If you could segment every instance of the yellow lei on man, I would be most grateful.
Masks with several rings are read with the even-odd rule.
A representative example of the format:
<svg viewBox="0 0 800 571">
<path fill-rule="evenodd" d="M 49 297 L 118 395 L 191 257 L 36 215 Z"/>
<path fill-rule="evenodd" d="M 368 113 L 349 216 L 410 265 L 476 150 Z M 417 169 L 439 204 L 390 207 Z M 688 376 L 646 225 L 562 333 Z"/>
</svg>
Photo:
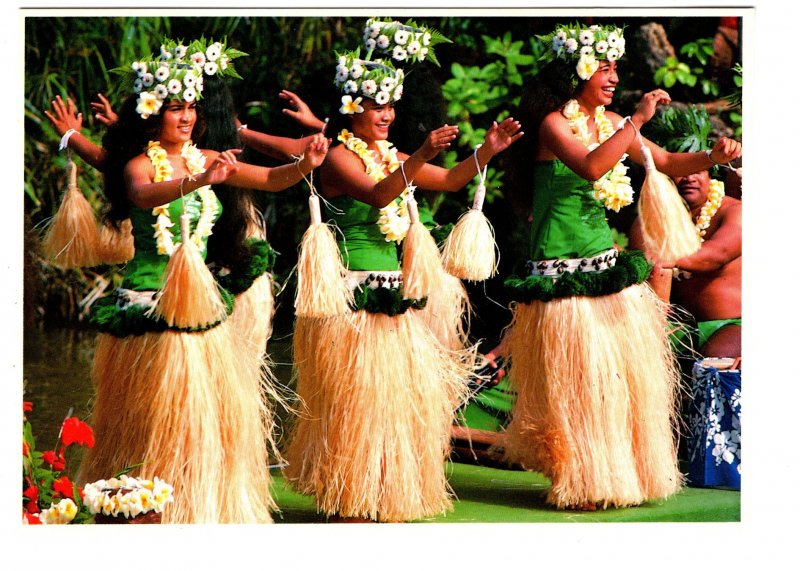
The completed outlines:
<svg viewBox="0 0 800 571">
<path fill-rule="evenodd" d="M 376 141 L 381 157 L 381 162 L 376 162 L 366 143 L 345 129 L 343 129 L 338 136 L 338 140 L 361 159 L 365 166 L 367 175 L 371 177 L 375 182 L 379 182 L 388 176 L 386 172 L 393 173 L 400 165 L 397 155 L 397 150 L 390 142 L 383 140 Z M 379 210 L 380 217 L 376 223 L 379 227 L 387 242 L 392 241 L 399 243 L 403 240 L 410 226 L 410 220 L 405 201 L 408 189 L 404 189 L 399 196 L 400 201 L 394 200 Z"/>
<path fill-rule="evenodd" d="M 631 204 L 633 197 L 633 190 L 630 184 L 630 179 L 627 175 L 628 167 L 622 164 L 627 157 L 624 153 L 619 162 L 609 171 L 598 180 L 593 182 L 595 198 L 603 202 L 606 208 L 617 212 L 623 207 Z M 582 113 L 577 100 L 573 99 L 566 103 L 562 111 L 562 115 L 569 120 L 569 125 L 573 133 L 591 151 L 604 142 L 614 134 L 615 130 L 611 122 L 605 115 L 605 109 L 603 105 L 595 108 L 594 118 L 598 133 L 598 143 L 591 143 L 591 134 L 588 127 L 588 116 Z"/>
<path fill-rule="evenodd" d="M 191 240 L 202 250 L 203 244 L 202 239 L 211 235 L 214 221 L 218 211 L 216 197 L 210 186 L 206 185 L 195 190 L 202 206 L 200 214 L 195 231 L 191 236 Z M 158 254 L 171 256 L 177 247 L 170 229 L 175 224 L 169 217 L 169 203 L 152 208 L 152 214 L 157 217 L 154 226 Z M 158 141 L 149 141 L 146 153 L 155 168 L 154 182 L 159 182 L 172 180 L 173 167 L 168 159 L 166 151 L 161 147 Z M 205 172 L 205 155 L 188 140 L 181 149 L 181 155 L 191 176 Z"/>
<path fill-rule="evenodd" d="M 702 207 L 695 222 L 695 227 L 702 243 L 711 220 L 719 209 L 722 203 L 725 193 L 724 182 L 712 178 L 709 184 L 710 188 L 708 198 L 706 202 Z"/>
</svg>

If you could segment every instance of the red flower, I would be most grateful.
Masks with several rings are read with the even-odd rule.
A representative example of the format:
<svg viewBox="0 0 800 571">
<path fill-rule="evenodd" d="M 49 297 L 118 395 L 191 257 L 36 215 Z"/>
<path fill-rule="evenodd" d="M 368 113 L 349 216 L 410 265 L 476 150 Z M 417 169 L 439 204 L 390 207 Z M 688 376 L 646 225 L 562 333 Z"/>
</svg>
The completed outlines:
<svg viewBox="0 0 800 571">
<path fill-rule="evenodd" d="M 23 455 L 24 457 L 28 457 L 30 454 L 30 449 L 27 443 L 23 442 Z"/>
<path fill-rule="evenodd" d="M 23 512 L 23 515 L 26 519 L 28 524 L 39 525 L 43 524 L 42 523 L 38 516 L 29 513 Z"/>
<path fill-rule="evenodd" d="M 38 486 L 32 485 L 23 491 L 23 496 L 27 498 L 34 503 L 38 501 Z"/>
<path fill-rule="evenodd" d="M 50 465 L 54 470 L 59 471 L 64 470 L 66 463 L 63 450 L 57 455 L 54 451 L 47 451 L 43 452 L 42 456 L 42 460 L 46 463 Z"/>
<path fill-rule="evenodd" d="M 37 486 L 32 485 L 23 491 L 23 496 L 28 499 L 25 508 L 29 513 L 39 513 L 40 509 L 38 505 L 38 494 L 39 490 Z"/>
<path fill-rule="evenodd" d="M 62 427 L 62 441 L 65 446 L 75 443 L 81 445 L 85 445 L 90 448 L 93 447 L 95 442 L 93 432 L 90 426 L 81 421 L 76 417 L 70 417 L 64 420 Z"/>
<path fill-rule="evenodd" d="M 73 485 L 67 476 L 63 476 L 53 482 L 53 490 L 58 493 L 63 497 L 73 499 Z"/>
<path fill-rule="evenodd" d="M 32 402 L 28 401 L 23 401 L 23 412 L 31 412 L 33 408 Z"/>
</svg>

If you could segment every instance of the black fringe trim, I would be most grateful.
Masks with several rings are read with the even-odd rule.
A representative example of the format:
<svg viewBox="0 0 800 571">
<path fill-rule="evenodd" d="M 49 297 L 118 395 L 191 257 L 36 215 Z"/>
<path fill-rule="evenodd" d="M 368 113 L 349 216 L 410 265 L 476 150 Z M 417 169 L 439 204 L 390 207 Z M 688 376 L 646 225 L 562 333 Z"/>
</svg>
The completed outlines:
<svg viewBox="0 0 800 571">
<path fill-rule="evenodd" d="M 402 290 L 385 288 L 380 287 L 375 289 L 365 287 L 354 290 L 354 301 L 351 307 L 354 311 L 363 310 L 372 313 L 382 313 L 391 316 L 393 316 L 405 313 L 409 309 L 420 309 L 424 308 L 427 302 L 427 298 L 417 299 L 409 299 L 403 298 Z"/>
</svg>

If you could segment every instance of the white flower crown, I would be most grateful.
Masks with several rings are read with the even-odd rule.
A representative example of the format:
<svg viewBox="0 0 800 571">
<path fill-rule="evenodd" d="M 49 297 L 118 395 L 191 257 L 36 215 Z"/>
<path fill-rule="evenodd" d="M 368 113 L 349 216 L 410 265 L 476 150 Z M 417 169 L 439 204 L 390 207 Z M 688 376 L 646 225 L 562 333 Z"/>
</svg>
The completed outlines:
<svg viewBox="0 0 800 571">
<path fill-rule="evenodd" d="M 334 82 L 339 90 L 343 93 L 340 113 L 345 114 L 361 113 L 363 109 L 360 104 L 364 97 L 374 99 L 377 104 L 382 105 L 400 100 L 403 92 L 403 83 L 405 76 L 403 69 L 395 68 L 390 61 L 380 60 L 371 61 L 360 58 L 360 49 L 337 55 L 337 61 L 336 74 Z"/>
<path fill-rule="evenodd" d="M 400 100 L 403 93 L 403 83 L 405 76 L 403 69 L 395 67 L 393 61 L 404 62 L 413 64 L 427 59 L 439 66 L 433 49 L 435 45 L 451 41 L 435 30 L 423 27 L 410 20 L 405 24 L 392 20 L 381 20 L 373 18 L 367 20 L 363 36 L 366 55 L 361 58 L 361 47 L 341 54 L 337 53 L 337 62 L 335 84 L 342 93 L 342 103 L 340 114 L 351 114 L 364 112 L 360 104 L 365 97 L 375 100 L 376 104 L 383 105 Z M 373 60 L 373 54 L 381 56 Z"/>
<path fill-rule="evenodd" d="M 368 55 L 366 59 L 370 59 L 370 54 L 374 52 L 389 56 L 395 61 L 402 62 L 416 63 L 427 59 L 439 66 L 433 47 L 441 43 L 451 43 L 451 41 L 436 30 L 422 26 L 410 20 L 404 24 L 393 20 L 382 20 L 373 18 L 367 20 L 363 35 L 364 45 Z"/>
<path fill-rule="evenodd" d="M 126 75 L 132 80 L 132 92 L 139 95 L 136 111 L 144 120 L 151 115 L 158 115 L 164 102 L 171 99 L 189 102 L 201 99 L 205 76 L 233 77 L 241 79 L 234 67 L 233 60 L 247 54 L 236 49 L 227 47 L 224 41 L 207 43 L 204 37 L 187 44 L 167 39 L 163 41 L 158 58 L 151 56 L 135 61 L 129 67 L 117 68 L 113 71 Z"/>
<path fill-rule="evenodd" d="M 576 69 L 578 77 L 583 80 L 589 80 L 599 66 L 599 60 L 615 61 L 623 56 L 625 52 L 625 40 L 623 34 L 624 30 L 612 25 L 603 27 L 596 25 L 582 28 L 578 23 L 573 25 L 557 25 L 553 33 L 538 37 L 551 45 L 551 51 L 546 54 L 546 58 L 558 58 L 566 61 L 577 60 Z"/>
</svg>

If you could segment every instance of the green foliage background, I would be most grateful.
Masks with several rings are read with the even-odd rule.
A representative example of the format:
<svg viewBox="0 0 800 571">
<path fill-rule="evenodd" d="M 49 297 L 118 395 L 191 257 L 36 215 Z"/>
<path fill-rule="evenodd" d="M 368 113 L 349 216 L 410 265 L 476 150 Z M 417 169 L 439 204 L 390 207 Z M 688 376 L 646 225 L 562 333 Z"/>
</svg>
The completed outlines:
<svg viewBox="0 0 800 571">
<path fill-rule="evenodd" d="M 43 114 L 56 95 L 73 98 L 84 117 L 83 133 L 99 144 L 104 127 L 92 118 L 89 103 L 101 92 L 117 106 L 127 94 L 119 92 L 110 69 L 158 51 L 162 37 L 189 40 L 201 35 L 214 39 L 226 38 L 228 44 L 249 54 L 235 63 L 244 80 L 233 85 L 241 121 L 253 129 L 294 137 L 305 134 L 300 127 L 281 113 L 285 103 L 277 97 L 283 87 L 297 92 L 319 117 L 336 116 L 339 102 L 332 96 L 334 53 L 359 45 L 366 15 L 323 17 L 216 16 L 210 17 L 163 16 L 145 17 L 67 16 L 25 18 L 25 145 L 24 149 L 26 238 L 26 313 L 32 320 L 73 319 L 82 314 L 81 300 L 99 283 L 113 283 L 119 268 L 102 268 L 96 271 L 62 271 L 51 267 L 37 255 L 37 239 L 45 223 L 57 210 L 64 184 L 66 154 L 57 152 L 59 137 Z M 468 156 L 492 122 L 513 113 L 524 77 L 537 72 L 544 48 L 534 37 L 548 32 L 565 18 L 533 17 L 459 17 L 450 15 L 431 17 L 416 15 L 414 19 L 443 33 L 454 42 L 436 48 L 441 68 L 426 63 L 409 75 L 408 83 L 416 76 L 417 96 L 409 96 L 409 88 L 398 106 L 398 121 L 391 140 L 402 150 L 412 152 L 429 130 L 444 122 L 459 124 L 461 135 L 457 147 L 438 158 L 447 167 Z M 307 189 L 301 185 L 279 194 L 265 193 L 262 204 L 267 220 L 270 241 L 281 255 L 276 266 L 278 281 L 290 284 L 298 243 L 307 225 Z M 501 253 L 501 275 L 507 275 L 515 259 L 524 254 L 527 231 L 524 220 L 514 220 L 515 212 L 504 194 L 502 160 L 490 164 L 485 212 L 496 226 Z M 629 31 L 653 20 L 662 23 L 676 48 L 714 36 L 718 18 L 596 18 L 593 23 L 625 25 Z M 473 188 L 466 192 L 431 197 L 431 206 L 440 224 L 453 223 L 470 203 Z M 652 76 L 635 69 L 636 57 L 629 42 L 619 90 L 636 94 L 657 86 Z M 102 204 L 102 179 L 96 171 L 78 160 L 79 186 L 98 210 Z M 503 303 L 499 278 L 480 285 L 484 296 Z M 696 102 L 710 99 L 711 94 L 681 85 L 681 96 Z M 616 101 L 616 110 L 628 114 L 638 99 Z M 250 154 L 248 161 L 272 165 L 264 156 Z"/>
</svg>

